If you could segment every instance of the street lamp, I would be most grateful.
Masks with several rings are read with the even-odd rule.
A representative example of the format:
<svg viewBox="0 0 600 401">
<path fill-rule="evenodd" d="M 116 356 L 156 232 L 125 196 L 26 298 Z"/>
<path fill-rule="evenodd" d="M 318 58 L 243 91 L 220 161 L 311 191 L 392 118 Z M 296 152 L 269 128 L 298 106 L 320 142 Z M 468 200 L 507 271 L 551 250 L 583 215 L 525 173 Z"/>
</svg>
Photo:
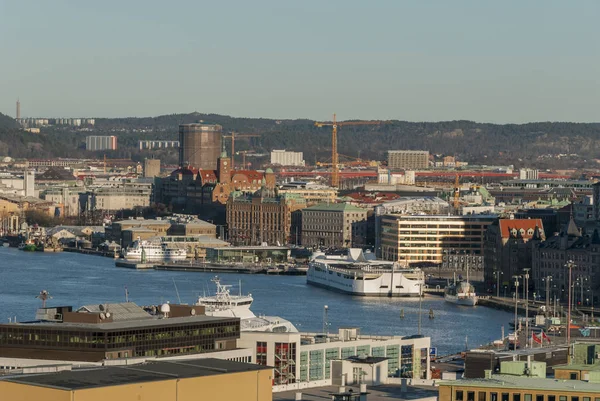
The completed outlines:
<svg viewBox="0 0 600 401">
<path fill-rule="evenodd" d="M 571 296 L 572 288 L 571 290 L 572 273 L 572 269 L 575 265 L 573 261 L 569 260 L 566 264 L 566 268 L 567 266 L 569 270 L 568 294 L 568 304 L 567 327 L 567 337 L 568 357 L 568 361 L 570 364 L 571 360 L 570 336 L 571 322 Z"/>
<path fill-rule="evenodd" d="M 499 299 L 500 285 L 500 276 L 503 275 L 503 272 L 499 270 L 495 270 L 493 273 L 493 275 L 496 279 L 496 295 Z"/>
<path fill-rule="evenodd" d="M 525 305 L 526 311 L 525 329 L 526 340 L 528 337 L 528 328 L 529 324 L 528 317 L 528 296 L 529 290 L 528 285 L 529 273 L 530 269 L 528 268 L 523 269 L 524 273 L 524 290 L 526 303 Z"/>
<path fill-rule="evenodd" d="M 327 320 L 328 314 L 328 305 L 324 305 L 323 318 L 323 332 L 326 336 L 328 333 L 328 324 Z"/>
<path fill-rule="evenodd" d="M 518 329 L 518 305 L 519 291 L 518 293 L 519 280 L 520 276 L 516 275 L 512 276 L 515 280 L 514 285 L 515 283 L 515 310 L 514 321 L 515 339 L 516 341 L 516 336 Z"/>
</svg>

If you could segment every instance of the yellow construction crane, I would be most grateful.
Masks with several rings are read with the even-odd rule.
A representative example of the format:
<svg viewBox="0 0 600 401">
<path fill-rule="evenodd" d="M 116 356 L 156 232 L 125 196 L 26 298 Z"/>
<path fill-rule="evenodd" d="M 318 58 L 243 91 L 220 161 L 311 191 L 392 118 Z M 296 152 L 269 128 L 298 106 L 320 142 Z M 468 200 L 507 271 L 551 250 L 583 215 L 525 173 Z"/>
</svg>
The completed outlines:
<svg viewBox="0 0 600 401">
<path fill-rule="evenodd" d="M 234 158 L 236 153 L 235 152 L 235 138 L 246 138 L 257 137 L 261 137 L 261 135 L 259 134 L 240 134 L 235 132 L 231 132 L 230 135 L 223 135 L 223 138 L 230 138 L 231 140 L 231 169 L 233 170 L 235 165 L 235 161 Z"/>
<path fill-rule="evenodd" d="M 331 186 L 335 187 L 339 187 L 339 155 L 337 151 L 337 131 L 339 127 L 350 125 L 378 125 L 384 123 L 381 121 L 367 121 L 345 122 L 340 122 L 336 121 L 336 114 L 333 114 L 333 120 L 330 122 L 315 122 L 316 127 L 332 126 L 332 156 L 331 160 L 332 164 L 331 182 Z"/>
<path fill-rule="evenodd" d="M 238 151 L 237 154 L 241 154 L 242 156 L 242 169 L 243 169 L 247 168 L 246 161 L 246 155 L 248 151 L 244 150 L 245 151 Z M 233 164 L 233 159 L 232 162 Z"/>
</svg>

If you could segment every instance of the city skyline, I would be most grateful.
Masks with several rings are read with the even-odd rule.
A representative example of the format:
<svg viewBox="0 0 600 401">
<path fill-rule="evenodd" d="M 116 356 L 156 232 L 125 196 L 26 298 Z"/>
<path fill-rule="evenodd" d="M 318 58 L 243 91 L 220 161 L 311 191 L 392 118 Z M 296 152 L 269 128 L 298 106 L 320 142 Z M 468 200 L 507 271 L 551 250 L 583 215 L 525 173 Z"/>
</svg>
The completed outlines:
<svg viewBox="0 0 600 401">
<path fill-rule="evenodd" d="M 0 112 L 14 117 L 16 100 L 20 98 L 22 116 L 108 117 L 151 116 L 195 111 L 243 117 L 328 119 L 335 111 L 341 119 L 392 119 L 412 121 L 469 120 L 496 123 L 543 121 L 595 122 L 600 99 L 600 85 L 596 77 L 600 46 L 595 40 L 600 30 L 595 21 L 600 4 L 590 1 L 566 3 L 555 1 L 524 3 L 512 1 L 495 4 L 468 2 L 402 2 L 382 1 L 371 4 L 354 1 L 283 3 L 274 1 L 215 3 L 183 2 L 167 7 L 159 2 L 84 4 L 61 1 L 53 2 L 4 3 L 0 5 L 0 51 L 13 57 L 4 57 Z"/>
</svg>

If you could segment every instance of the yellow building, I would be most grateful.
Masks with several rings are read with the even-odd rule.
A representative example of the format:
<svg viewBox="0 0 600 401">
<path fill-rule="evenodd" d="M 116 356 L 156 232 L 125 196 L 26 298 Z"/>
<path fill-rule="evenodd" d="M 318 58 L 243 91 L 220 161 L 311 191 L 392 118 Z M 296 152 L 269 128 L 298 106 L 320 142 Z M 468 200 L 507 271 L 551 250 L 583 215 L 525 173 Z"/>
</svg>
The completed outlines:
<svg viewBox="0 0 600 401">
<path fill-rule="evenodd" d="M 55 401 L 187 401 L 198 400 L 221 401 L 272 401 L 272 367 L 216 359 L 212 359 L 154 362 L 137 365 L 117 366 L 108 366 L 38 375 L 13 376 L 0 381 L 0 399 L 9 401 L 30 401 L 34 400 Z"/>
</svg>

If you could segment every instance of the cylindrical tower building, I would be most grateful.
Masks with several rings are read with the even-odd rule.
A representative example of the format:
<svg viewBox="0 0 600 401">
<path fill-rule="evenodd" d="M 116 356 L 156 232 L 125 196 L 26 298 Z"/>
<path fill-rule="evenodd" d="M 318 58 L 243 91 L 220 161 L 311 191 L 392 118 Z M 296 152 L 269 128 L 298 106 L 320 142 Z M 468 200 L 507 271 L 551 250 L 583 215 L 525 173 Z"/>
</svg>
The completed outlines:
<svg viewBox="0 0 600 401">
<path fill-rule="evenodd" d="M 222 140 L 222 127 L 219 125 L 213 125 L 198 123 L 182 124 L 179 127 L 179 162 L 180 166 L 188 165 L 192 167 L 200 169 L 213 170 L 217 170 L 217 160 L 220 156 Z"/>
</svg>

